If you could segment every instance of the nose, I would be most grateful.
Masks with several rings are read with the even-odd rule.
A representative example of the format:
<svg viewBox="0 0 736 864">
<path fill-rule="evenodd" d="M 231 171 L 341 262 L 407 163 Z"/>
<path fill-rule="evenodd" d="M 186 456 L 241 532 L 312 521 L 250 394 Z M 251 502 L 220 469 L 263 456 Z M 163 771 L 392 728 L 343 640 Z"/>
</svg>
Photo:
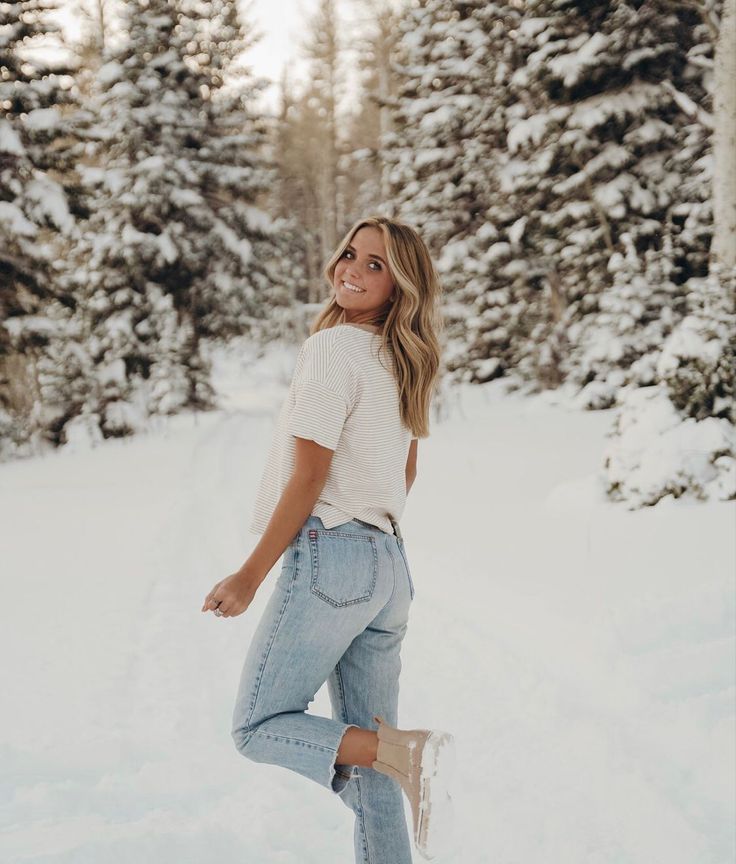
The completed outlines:
<svg viewBox="0 0 736 864">
<path fill-rule="evenodd" d="M 358 279 L 360 278 L 355 275 L 357 271 L 352 269 L 352 268 L 349 264 L 344 271 L 345 277 L 349 281 L 353 281 L 359 284 Z"/>
</svg>

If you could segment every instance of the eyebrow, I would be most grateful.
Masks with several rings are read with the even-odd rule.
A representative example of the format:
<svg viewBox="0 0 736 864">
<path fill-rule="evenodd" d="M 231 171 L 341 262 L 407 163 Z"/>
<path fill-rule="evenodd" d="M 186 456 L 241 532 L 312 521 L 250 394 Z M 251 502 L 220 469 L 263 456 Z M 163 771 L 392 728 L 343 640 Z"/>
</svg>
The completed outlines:
<svg viewBox="0 0 736 864">
<path fill-rule="evenodd" d="M 386 266 L 388 266 L 384 260 L 379 256 L 372 253 L 371 254 L 370 252 L 368 257 L 375 258 L 382 262 Z M 345 248 L 347 249 L 354 252 L 356 251 L 352 244 L 347 244 L 349 245 Z"/>
</svg>

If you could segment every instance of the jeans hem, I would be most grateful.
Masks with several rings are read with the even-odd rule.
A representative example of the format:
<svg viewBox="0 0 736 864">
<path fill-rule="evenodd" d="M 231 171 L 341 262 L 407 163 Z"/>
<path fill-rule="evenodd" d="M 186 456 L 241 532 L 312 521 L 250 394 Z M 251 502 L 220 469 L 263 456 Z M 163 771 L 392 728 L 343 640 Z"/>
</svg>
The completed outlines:
<svg viewBox="0 0 736 864">
<path fill-rule="evenodd" d="M 348 728 L 361 728 L 354 724 L 345 724 L 335 751 L 335 756 L 330 765 L 328 785 L 331 790 L 338 795 L 352 779 L 354 766 L 340 763 L 342 769 L 338 771 L 336 761 L 339 744 Z M 349 768 L 349 773 L 345 770 Z"/>
</svg>

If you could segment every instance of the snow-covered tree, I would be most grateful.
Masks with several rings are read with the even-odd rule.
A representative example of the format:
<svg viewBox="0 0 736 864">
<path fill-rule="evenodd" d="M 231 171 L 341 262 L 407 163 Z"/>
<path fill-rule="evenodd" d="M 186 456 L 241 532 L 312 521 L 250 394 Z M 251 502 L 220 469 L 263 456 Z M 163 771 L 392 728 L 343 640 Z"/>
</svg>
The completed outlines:
<svg viewBox="0 0 736 864">
<path fill-rule="evenodd" d="M 310 81 L 308 96 L 317 112 L 319 119 L 321 157 L 319 161 L 318 187 L 320 191 L 320 236 L 322 243 L 321 258 L 325 262 L 336 246 L 342 220 L 338 208 L 339 140 L 339 123 L 338 106 L 342 82 L 340 71 L 340 55 L 341 43 L 337 10 L 335 0 L 319 0 L 317 11 L 311 20 L 304 49 L 310 65 Z"/>
<path fill-rule="evenodd" d="M 712 93 L 719 1 L 549 0 L 500 3 L 429 1 L 407 5 L 401 24 L 395 66 L 403 78 L 393 116 L 395 131 L 384 140 L 398 213 L 419 227 L 438 257 L 448 300 L 444 313 L 451 326 L 450 370 L 466 380 L 483 382 L 505 374 L 513 385 L 537 389 L 568 384 L 585 407 L 608 407 L 624 400 L 632 409 L 620 415 L 619 432 L 636 445 L 658 426 L 636 415 L 647 404 L 665 424 L 707 424 L 721 443 L 705 449 L 704 462 L 717 468 L 680 474 L 670 488 L 698 488 L 694 475 L 722 495 L 728 486 L 730 420 L 722 408 L 733 390 L 727 337 L 733 325 L 724 306 L 702 298 L 732 290 L 729 273 L 708 271 L 713 224 Z M 609 458 L 612 494 L 631 497 L 624 477 L 636 474 L 631 459 Z M 656 498 L 658 482 L 640 484 L 639 502 Z M 667 458 L 660 466 L 671 481 L 673 461 Z M 733 92 L 733 76 L 721 75 Z M 725 98 L 723 115 L 732 116 Z"/>
<path fill-rule="evenodd" d="M 560 4 L 542 1 L 534 4 L 516 39 L 525 61 L 511 78 L 520 105 L 527 103 L 509 129 L 509 149 L 515 154 L 514 183 L 527 219 L 521 252 L 532 264 L 552 272 L 560 287 L 564 309 L 562 320 L 570 351 L 561 356 L 560 378 L 581 387 L 593 381 L 593 407 L 600 405 L 603 394 L 600 384 L 611 376 L 610 391 L 642 373 L 646 382 L 651 364 L 637 365 L 636 361 L 659 347 L 673 325 L 685 313 L 683 282 L 706 271 L 702 244 L 707 241 L 709 196 L 700 165 L 707 148 L 707 132 L 680 104 L 705 100 L 702 66 L 688 61 L 688 53 L 696 47 L 702 61 L 702 21 L 693 9 L 676 10 L 665 3 L 600 2 Z M 556 341 L 559 327 L 543 290 L 531 299 L 525 318 L 535 323 L 528 340 L 519 341 L 515 367 L 528 380 L 536 380 L 549 336 Z"/>
<path fill-rule="evenodd" d="M 357 203 L 352 196 L 355 178 L 346 176 L 353 166 L 348 155 L 351 148 L 350 119 L 341 111 L 340 102 L 345 89 L 342 23 L 338 17 L 335 0 L 322 0 L 308 22 L 302 50 L 309 72 L 307 81 L 297 86 L 284 74 L 281 84 L 281 104 L 274 135 L 275 155 L 279 171 L 279 180 L 276 195 L 276 211 L 287 221 L 282 229 L 294 239 L 287 254 L 294 268 L 294 284 L 300 298 L 317 304 L 324 298 L 325 287 L 322 272 Z"/>
<path fill-rule="evenodd" d="M 350 23 L 354 31 L 347 34 L 347 63 L 358 77 L 358 91 L 348 100 L 341 125 L 343 130 L 341 143 L 340 182 L 341 209 L 344 215 L 344 224 L 352 224 L 367 213 L 389 211 L 391 192 L 388 177 L 389 167 L 380 149 L 380 142 L 392 129 L 391 109 L 398 81 L 390 65 L 397 38 L 398 13 L 387 0 L 356 0 L 357 18 Z"/>
<path fill-rule="evenodd" d="M 698 499 L 736 500 L 736 274 L 736 147 L 736 97 L 734 93 L 734 71 L 736 67 L 736 0 L 724 0 L 719 34 L 717 11 L 710 2 L 699 7 L 712 33 L 715 29 L 714 123 L 706 117 L 704 125 L 714 127 L 712 169 L 714 208 L 714 228 L 708 276 L 691 278 L 686 284 L 688 312 L 665 341 L 657 361 L 655 386 L 626 389 L 620 397 L 613 440 L 604 457 L 610 495 L 636 506 L 655 503 L 665 496 L 695 495 Z"/>
<path fill-rule="evenodd" d="M 445 313 L 450 344 L 446 358 L 449 369 L 474 380 L 487 380 L 501 373 L 519 322 L 514 294 L 523 270 L 513 253 L 521 222 L 503 190 L 509 77 L 514 68 L 514 44 L 509 35 L 518 27 L 520 13 L 512 4 L 434 0 L 406 7 L 400 23 L 394 64 L 400 83 L 392 118 L 394 129 L 382 138 L 395 213 L 417 227 L 437 258 L 447 298 Z"/>
<path fill-rule="evenodd" d="M 396 62 L 404 77 L 394 118 L 397 132 L 386 141 L 398 212 L 421 229 L 437 255 L 450 300 L 445 314 L 453 321 L 456 347 L 450 364 L 462 377 L 480 382 L 510 372 L 538 388 L 569 382 L 579 388 L 594 382 L 588 393 L 590 407 L 610 404 L 617 387 L 627 380 L 649 381 L 660 343 L 685 313 L 686 280 L 707 273 L 707 248 L 711 230 L 710 196 L 705 159 L 709 133 L 701 121 L 712 54 L 707 28 L 696 10 L 660 2 L 641 4 L 615 0 L 598 2 L 466 3 L 432 0 L 406 8 Z"/>
<path fill-rule="evenodd" d="M 170 413 L 183 406 L 207 407 L 212 404 L 212 392 L 200 341 L 245 332 L 284 288 L 281 283 L 274 224 L 258 204 L 272 176 L 262 154 L 265 131 L 247 107 L 256 85 L 242 72 L 237 86 L 228 79 L 233 59 L 241 48 L 235 3 L 192 4 L 170 0 L 129 0 L 125 6 L 124 29 L 128 36 L 122 47 L 109 52 L 97 78 L 100 93 L 94 108 L 97 120 L 82 170 L 91 211 L 69 280 L 80 300 L 80 329 L 91 341 L 94 370 L 83 413 L 98 415 L 103 435 L 122 435 L 141 427 L 149 413 Z"/>
<path fill-rule="evenodd" d="M 626 501 L 630 508 L 655 504 L 664 497 L 690 495 L 699 499 L 736 500 L 736 315 L 733 298 L 736 293 L 736 271 L 722 272 L 715 266 L 712 274 L 689 280 L 688 313 L 664 343 L 656 368 L 656 384 L 646 387 L 627 387 L 621 392 L 611 442 L 603 455 L 609 493 L 614 500 Z"/>
<path fill-rule="evenodd" d="M 293 238 L 288 258 L 294 269 L 294 298 L 307 302 L 316 302 L 323 296 L 322 271 L 325 260 L 326 245 L 322 233 L 324 214 L 325 185 L 323 181 L 324 141 L 325 132 L 320 109 L 320 97 L 308 81 L 302 88 L 293 88 L 286 75 L 281 82 L 281 104 L 274 132 L 274 152 L 278 170 L 278 182 L 274 187 L 274 210 L 282 219 L 292 221 L 293 227 L 287 231 Z"/>
<path fill-rule="evenodd" d="M 75 71 L 51 16 L 57 4 L 29 2 L 0 3 L 0 213 L 0 458 L 17 452 L 31 452 L 40 440 L 54 437 L 58 415 L 49 392 L 49 376 L 63 376 L 65 367 L 55 367 L 50 356 L 56 353 L 55 340 L 65 341 L 68 325 L 68 305 L 58 283 L 55 239 L 74 230 L 74 219 L 68 195 L 67 176 L 72 150 L 69 116 L 74 107 L 70 73 Z M 61 59 L 50 62 L 42 58 L 50 45 Z"/>
<path fill-rule="evenodd" d="M 475 159 L 487 159 L 487 139 L 476 137 L 490 109 L 485 88 L 487 74 L 486 65 L 491 59 L 490 43 L 479 19 L 491 17 L 499 8 L 491 4 L 457 3 L 450 0 L 429 0 L 424 3 L 407 5 L 400 23 L 394 64 L 401 79 L 392 121 L 394 131 L 384 136 L 383 147 L 389 170 L 392 204 L 396 212 L 418 229 L 432 250 L 437 253 L 448 240 L 467 233 L 485 219 L 483 193 L 487 181 Z"/>
</svg>

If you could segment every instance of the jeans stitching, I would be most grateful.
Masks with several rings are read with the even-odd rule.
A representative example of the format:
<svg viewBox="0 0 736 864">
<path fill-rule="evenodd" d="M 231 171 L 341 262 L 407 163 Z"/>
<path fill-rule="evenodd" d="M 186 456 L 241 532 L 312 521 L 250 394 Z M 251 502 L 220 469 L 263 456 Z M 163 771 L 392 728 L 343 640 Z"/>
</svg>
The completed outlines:
<svg viewBox="0 0 736 864">
<path fill-rule="evenodd" d="M 256 706 L 264 671 L 269 655 L 282 621 L 288 603 L 291 598 L 299 564 L 299 543 L 297 539 L 297 545 L 294 551 L 294 565 L 290 581 L 275 625 L 272 632 L 266 649 L 260 663 L 250 708 L 246 719 L 244 728 L 248 729 Z"/>
<path fill-rule="evenodd" d="M 266 738 L 294 743 L 315 749 L 317 749 L 332 753 L 336 753 L 336 751 L 332 748 L 306 741 L 305 740 L 282 735 L 275 734 L 261 730 L 260 728 L 252 729 L 251 737 L 254 735 L 259 735 Z"/>
<path fill-rule="evenodd" d="M 358 803 L 358 814 L 360 821 L 361 833 L 365 855 L 365 864 L 370 864 L 371 858 L 369 851 L 367 833 L 362 799 L 359 773 L 356 773 L 354 779 L 356 784 L 356 788 Z M 347 719 L 348 715 L 345 696 L 344 686 L 342 680 L 342 672 L 340 668 L 340 663 L 338 662 L 335 668 L 342 711 L 343 720 L 347 723 Z"/>
<path fill-rule="evenodd" d="M 366 859 L 366 864 L 370 864 L 371 860 L 371 856 L 369 851 L 368 838 L 366 829 L 364 811 L 362 803 L 362 797 L 360 781 L 360 776 L 356 775 L 355 779 L 357 792 L 359 813 L 360 815 L 361 831 Z"/>
<path fill-rule="evenodd" d="M 403 543 L 399 543 L 399 550 L 402 556 L 407 574 L 410 588 L 411 590 L 411 599 L 414 599 L 415 594 L 415 590 L 408 562 L 405 551 L 403 547 Z"/>
<path fill-rule="evenodd" d="M 309 529 L 319 534 L 325 534 L 334 537 L 342 537 L 350 539 L 356 539 L 369 540 L 374 539 L 372 534 L 360 532 L 346 532 L 338 531 L 334 528 L 330 529 L 321 529 Z"/>
<path fill-rule="evenodd" d="M 393 599 L 396 591 L 396 578 L 395 565 L 394 558 L 391 552 L 388 536 L 386 539 L 386 546 L 392 566 L 393 580 L 392 592 L 388 600 L 384 606 L 381 611 L 382 611 L 388 607 Z"/>
<path fill-rule="evenodd" d="M 340 718 L 343 723 L 348 724 L 343 681 L 339 661 L 335 667 L 335 676 L 340 703 L 341 712 L 340 713 Z M 335 773 L 347 779 L 352 778 L 352 768 L 350 773 L 346 773 L 338 769 L 338 765 L 334 763 Z"/>
<path fill-rule="evenodd" d="M 349 723 L 347 715 L 345 691 L 339 660 L 335 667 L 335 677 L 340 704 L 340 718 L 343 723 L 347 724 L 345 731 L 351 726 L 355 728 L 360 728 L 353 724 Z M 351 770 L 348 774 L 338 770 L 335 764 L 335 772 L 348 779 L 353 778 L 352 765 Z"/>
<path fill-rule="evenodd" d="M 348 723 L 347 714 L 345 694 L 341 668 L 340 667 L 340 663 L 339 660 L 335 667 L 335 675 L 338 686 L 338 691 L 342 710 L 341 715 L 341 719 L 343 723 Z"/>
</svg>

